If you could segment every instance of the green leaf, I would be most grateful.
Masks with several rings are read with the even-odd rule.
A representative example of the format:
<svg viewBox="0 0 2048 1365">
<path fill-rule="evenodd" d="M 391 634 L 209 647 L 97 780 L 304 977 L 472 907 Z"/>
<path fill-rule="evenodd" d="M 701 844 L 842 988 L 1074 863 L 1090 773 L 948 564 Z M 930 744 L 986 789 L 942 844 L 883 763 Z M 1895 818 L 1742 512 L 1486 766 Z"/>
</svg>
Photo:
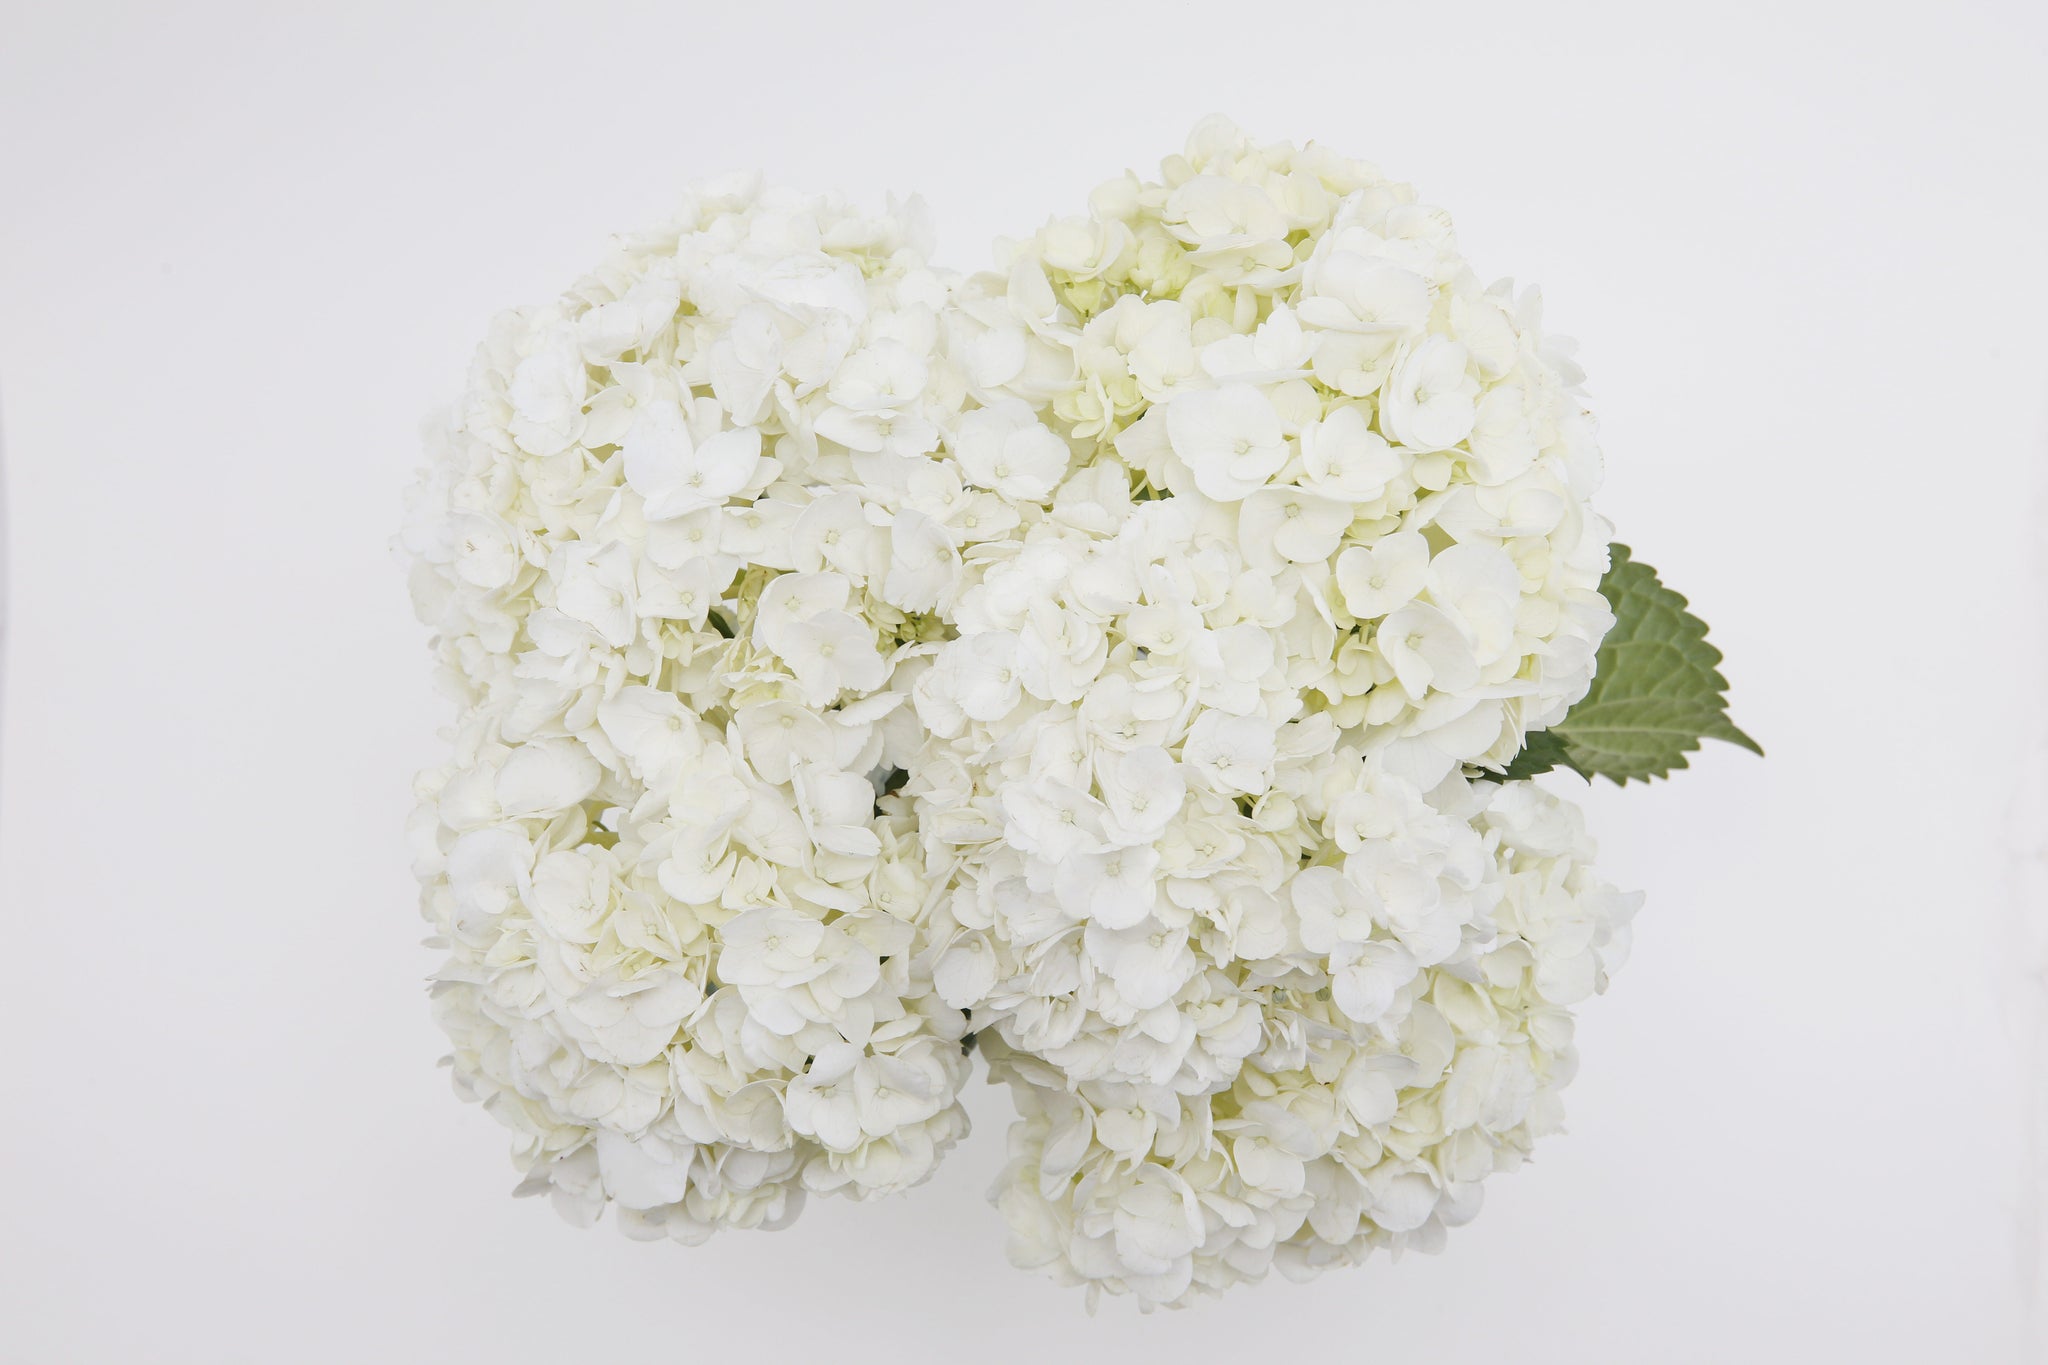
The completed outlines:
<svg viewBox="0 0 2048 1365">
<path fill-rule="evenodd" d="M 1502 781 L 1521 780 L 1561 767 L 1576 769 L 1564 740 L 1553 731 L 1537 731 L 1527 735 L 1521 750 L 1503 771 L 1498 774 L 1483 770 L 1473 773 L 1475 777 Z"/>
<path fill-rule="evenodd" d="M 1598 651 L 1595 678 L 1586 696 L 1550 731 L 1529 734 L 1523 749 L 1497 778 L 1511 780 L 1566 766 L 1588 778 L 1600 774 L 1619 784 L 1665 776 L 1688 765 L 1686 756 L 1711 737 L 1763 754 L 1761 747 L 1728 719 L 1720 652 L 1706 640 L 1706 624 L 1687 610 L 1687 599 L 1663 585 L 1652 568 L 1634 559 L 1626 546 L 1614 544 L 1610 569 L 1600 585 L 1617 619 Z"/>
</svg>

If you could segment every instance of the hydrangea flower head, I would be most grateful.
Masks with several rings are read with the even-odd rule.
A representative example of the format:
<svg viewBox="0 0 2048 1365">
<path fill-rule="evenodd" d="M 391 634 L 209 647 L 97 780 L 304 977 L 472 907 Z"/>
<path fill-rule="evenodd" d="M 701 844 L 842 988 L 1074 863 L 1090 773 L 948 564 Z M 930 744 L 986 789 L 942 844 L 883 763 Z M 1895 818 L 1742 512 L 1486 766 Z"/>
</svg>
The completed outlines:
<svg viewBox="0 0 2048 1365">
<path fill-rule="evenodd" d="M 631 238 L 558 304 L 499 319 L 428 468 L 409 538 L 416 600 L 462 710 L 450 764 L 422 776 L 417 836 L 426 910 L 450 956 L 435 985 L 460 1087 L 513 1130 L 526 1185 L 582 1221 L 615 1204 L 628 1232 L 696 1241 L 720 1226 L 780 1226 L 812 1191 L 867 1198 L 921 1181 L 966 1125 L 957 1101 L 972 1041 L 1020 1109 L 998 1195 L 1017 1263 L 1151 1306 L 1402 1247 L 1434 1247 L 1557 1120 L 1573 1061 L 1569 1007 L 1605 986 L 1636 903 L 1595 879 L 1577 812 L 1529 783 L 1482 781 L 1586 692 L 1611 614 L 1599 591 L 1610 530 L 1589 505 L 1601 464 L 1566 348 L 1542 336 L 1535 296 L 1478 283 L 1442 214 L 1372 168 L 1313 147 L 1261 146 L 1210 120 L 1151 182 L 1127 174 L 964 279 L 931 268 L 914 205 L 877 217 L 739 182 L 701 190 L 670 229 Z"/>
</svg>

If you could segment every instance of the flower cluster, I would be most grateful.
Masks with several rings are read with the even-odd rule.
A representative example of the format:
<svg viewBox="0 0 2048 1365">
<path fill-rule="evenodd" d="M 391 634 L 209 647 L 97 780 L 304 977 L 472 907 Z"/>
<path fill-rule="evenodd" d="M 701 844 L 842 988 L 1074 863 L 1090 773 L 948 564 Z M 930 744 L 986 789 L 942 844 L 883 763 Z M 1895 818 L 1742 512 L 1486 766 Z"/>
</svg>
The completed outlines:
<svg viewBox="0 0 2048 1365">
<path fill-rule="evenodd" d="M 473 366 L 466 404 L 431 460 L 409 533 L 415 599 L 463 709 L 452 764 L 421 779 L 417 839 L 427 914 L 451 953 L 435 984 L 459 1086 L 515 1131 L 528 1192 L 548 1191 L 569 1217 L 594 1220 L 611 1200 L 629 1232 L 695 1241 L 720 1225 L 772 1226 L 794 1215 L 807 1191 L 880 1194 L 916 1184 L 963 1131 L 964 1016 L 938 999 L 916 949 L 928 887 L 909 801 L 870 782 L 907 756 L 917 739 L 895 672 L 928 649 L 959 586 L 962 551 L 1006 531 L 994 498 L 972 492 L 940 440 L 961 406 L 938 351 L 950 283 L 927 266 L 914 211 L 874 218 L 741 182 L 705 189 L 668 230 L 623 241 L 603 266 L 555 306 L 501 316 Z"/>
<path fill-rule="evenodd" d="M 1364 938 L 1368 921 L 1398 921 L 1345 863 L 1312 867 L 1294 882 L 1287 949 L 1251 959 L 1212 958 L 1203 984 L 1176 1002 L 1185 1019 L 1140 1010 L 1123 1030 L 1091 1017 L 1096 1047 L 1068 1045 L 1044 1056 L 1005 1044 L 988 1049 L 996 1073 L 1010 1083 L 1022 1115 L 997 1197 L 1010 1226 L 1012 1259 L 1068 1282 L 1170 1304 L 1263 1276 L 1271 1267 L 1295 1278 L 1360 1259 L 1374 1247 L 1437 1249 L 1446 1231 L 1476 1214 L 1485 1176 L 1517 1167 L 1536 1138 L 1560 1126 L 1558 1091 L 1575 1070 L 1570 1005 L 1601 989 L 1624 953 L 1634 900 L 1600 884 L 1585 865 L 1590 852 L 1576 810 L 1528 784 L 1471 783 L 1453 776 L 1425 799 L 1397 780 L 1374 795 L 1412 820 L 1397 838 L 1453 834 L 1450 849 L 1423 846 L 1422 867 L 1377 858 L 1378 884 L 1440 903 L 1421 916 L 1458 946 L 1419 968 L 1413 931 Z M 1162 1084 L 1160 1059 L 1181 1049 L 1203 1059 Z M 1096 986 L 1085 947 L 1069 978 Z M 1209 1026 L 1250 1016 L 1251 1027 Z"/>
<path fill-rule="evenodd" d="M 1611 614 L 1600 592 L 1609 528 L 1587 505 L 1601 466 L 1566 349 L 1541 336 L 1535 296 L 1477 283 L 1441 214 L 1368 167 L 1313 147 L 1261 146 L 1211 120 L 1152 183 L 1127 175 L 964 280 L 926 265 L 914 206 L 877 218 L 736 183 L 702 191 L 671 230 L 632 239 L 557 305 L 500 319 L 424 478 L 410 534 L 416 600 L 462 708 L 451 765 L 423 776 L 416 842 L 427 913 L 451 954 L 435 986 L 460 1088 L 513 1129 L 527 1184 L 582 1220 L 615 1203 L 629 1232 L 697 1240 L 719 1225 L 778 1226 L 811 1190 L 867 1197 L 916 1183 L 965 1127 L 956 1097 L 973 1043 L 1018 1099 L 1012 1162 L 997 1190 L 1017 1263 L 1152 1305 L 1437 1239 L 1476 1210 L 1481 1182 L 1554 1126 L 1573 1061 L 1569 1007 L 1605 985 L 1635 903 L 1595 879 L 1578 813 L 1529 783 L 1482 781 L 1586 692 Z"/>
</svg>

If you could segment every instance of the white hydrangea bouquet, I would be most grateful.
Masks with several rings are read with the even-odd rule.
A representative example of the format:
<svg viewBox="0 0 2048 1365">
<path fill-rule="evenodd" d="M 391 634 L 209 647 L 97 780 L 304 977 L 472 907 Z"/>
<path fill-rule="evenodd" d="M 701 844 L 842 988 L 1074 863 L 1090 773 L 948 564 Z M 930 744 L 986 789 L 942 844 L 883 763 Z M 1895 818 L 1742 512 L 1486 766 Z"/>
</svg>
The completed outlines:
<svg viewBox="0 0 2048 1365">
<path fill-rule="evenodd" d="M 1478 283 L 1442 214 L 1372 168 L 1317 147 L 1261 146 L 1213 119 L 1149 182 L 1128 173 L 965 278 L 932 266 L 918 204 L 875 215 L 740 179 L 701 187 L 669 226 L 628 238 L 558 302 L 496 319 L 454 418 L 436 433 L 405 536 L 414 599 L 460 709 L 449 762 L 420 776 L 413 834 L 425 913 L 447 958 L 432 985 L 458 1088 L 513 1132 L 522 1193 L 547 1193 L 564 1217 L 695 1244 L 719 1229 L 784 1227 L 813 1192 L 865 1199 L 915 1186 L 967 1128 L 958 1096 L 978 1052 L 1020 1112 L 996 1192 L 1015 1264 L 1151 1306 L 1441 1241 L 1560 1119 L 1576 1006 L 1620 965 L 1636 900 L 1597 879 L 1579 812 L 1528 779 L 1555 766 L 1624 781 L 1666 774 L 1707 736 L 1756 747 L 1729 722 L 1705 630 L 1589 507 L 1602 467 L 1568 345 L 1540 333 L 1536 295 Z"/>
</svg>

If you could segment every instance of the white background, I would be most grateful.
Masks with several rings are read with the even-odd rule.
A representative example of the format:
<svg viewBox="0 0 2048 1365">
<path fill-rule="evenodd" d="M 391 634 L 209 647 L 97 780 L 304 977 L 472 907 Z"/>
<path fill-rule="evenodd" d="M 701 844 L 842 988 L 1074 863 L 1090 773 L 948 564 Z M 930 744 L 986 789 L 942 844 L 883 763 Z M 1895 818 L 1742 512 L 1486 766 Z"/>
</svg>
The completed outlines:
<svg viewBox="0 0 2048 1365">
<path fill-rule="evenodd" d="M 1464 3 L 596 5 L 29 5 L 0 2 L 0 392 L 11 517 L 0 849 L 0 1362 L 42 1362 L 1245 1359 L 1636 1362 L 2041 1360 L 2040 1040 L 2041 806 L 2040 539 L 2048 301 L 2043 9 L 2031 3 L 1705 5 Z M 490 313 L 568 285 L 616 230 L 658 218 L 688 178 L 750 166 L 800 186 L 922 191 L 962 268 L 1127 166 L 1150 169 L 1212 108 L 1268 138 L 1317 139 L 1377 161 L 1453 211 L 1480 272 L 1542 282 L 1553 328 L 1581 337 L 1610 460 L 1604 510 L 1716 627 L 1738 714 L 1770 759 L 1717 747 L 1669 785 L 1587 796 L 1610 876 L 1649 891 L 1632 965 L 1585 1013 L 1570 1132 L 1490 1190 L 1488 1211 L 1446 1251 L 1144 1319 L 1008 1269 L 984 1190 L 1002 1160 L 1003 1096 L 975 1086 L 976 1132 L 925 1189 L 874 1207 L 823 1201 L 785 1234 L 730 1234 L 697 1251 L 567 1228 L 540 1204 L 512 1201 L 503 1135 L 447 1093 L 400 826 L 444 715 L 389 551 L 424 412 L 453 397 Z"/>
</svg>

